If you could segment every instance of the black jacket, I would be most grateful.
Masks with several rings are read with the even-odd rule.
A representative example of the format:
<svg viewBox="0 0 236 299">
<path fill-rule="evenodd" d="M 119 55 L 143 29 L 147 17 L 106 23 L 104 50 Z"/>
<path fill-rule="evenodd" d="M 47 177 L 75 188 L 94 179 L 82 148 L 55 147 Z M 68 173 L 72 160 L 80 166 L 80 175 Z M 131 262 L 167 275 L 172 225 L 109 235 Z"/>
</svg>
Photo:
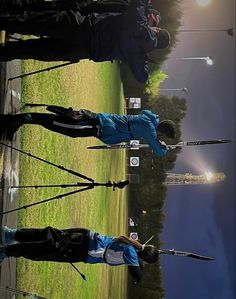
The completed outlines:
<svg viewBox="0 0 236 299">
<path fill-rule="evenodd" d="M 148 77 L 148 53 L 157 47 L 157 38 L 155 32 L 152 31 L 148 24 L 148 0 L 132 0 L 128 8 L 124 13 L 120 14 L 119 13 L 115 14 L 110 13 L 104 14 L 92 14 L 91 17 L 92 26 L 91 45 L 91 59 L 96 62 L 116 59 L 121 60 L 127 63 L 136 79 L 140 82 L 145 82 Z"/>
</svg>

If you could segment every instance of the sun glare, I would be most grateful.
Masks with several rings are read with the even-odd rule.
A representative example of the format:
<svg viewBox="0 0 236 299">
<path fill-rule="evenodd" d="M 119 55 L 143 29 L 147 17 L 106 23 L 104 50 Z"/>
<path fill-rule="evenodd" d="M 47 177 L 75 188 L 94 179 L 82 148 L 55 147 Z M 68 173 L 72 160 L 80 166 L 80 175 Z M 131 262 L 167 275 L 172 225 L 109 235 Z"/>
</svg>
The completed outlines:
<svg viewBox="0 0 236 299">
<path fill-rule="evenodd" d="M 197 4 L 200 6 L 206 6 L 210 4 L 211 0 L 196 0 Z"/>
<path fill-rule="evenodd" d="M 210 181 L 213 177 L 213 173 L 209 171 L 206 171 L 205 174 L 207 180 Z"/>
</svg>

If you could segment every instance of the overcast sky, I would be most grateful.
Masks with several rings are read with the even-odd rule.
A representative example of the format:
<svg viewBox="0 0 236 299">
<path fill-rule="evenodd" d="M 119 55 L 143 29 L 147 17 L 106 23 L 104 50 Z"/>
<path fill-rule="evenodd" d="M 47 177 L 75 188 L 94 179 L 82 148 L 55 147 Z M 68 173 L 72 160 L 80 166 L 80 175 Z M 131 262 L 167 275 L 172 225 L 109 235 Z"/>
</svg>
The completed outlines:
<svg viewBox="0 0 236 299">
<path fill-rule="evenodd" d="M 177 160 L 174 172 L 182 173 L 189 172 L 200 174 L 206 170 L 225 172 L 227 177 L 225 181 L 215 185 L 175 187 L 169 187 L 164 210 L 166 214 L 166 218 L 161 238 L 164 243 L 163 248 L 172 248 L 192 251 L 200 254 L 213 256 L 217 259 L 213 262 L 202 262 L 181 257 L 162 256 L 162 263 L 164 278 L 164 284 L 167 299 L 232 299 L 236 299 L 235 284 L 235 184 L 235 143 L 229 144 L 202 146 L 183 149 Z M 186 97 L 187 103 L 187 113 L 182 125 L 182 140 L 213 139 L 219 138 L 235 140 L 235 38 L 230 37 L 224 32 L 211 32 L 207 33 L 179 33 L 178 42 L 163 70 L 170 76 L 162 85 L 161 88 L 179 88 L 186 87 L 190 90 L 187 94 L 180 93 L 177 95 Z M 235 5 L 233 0 L 213 0 L 210 6 L 202 8 L 193 0 L 182 1 L 183 16 L 181 29 L 223 29 L 235 27 Z M 204 61 L 196 60 L 186 61 L 175 59 L 185 57 L 203 57 L 212 56 L 214 60 L 214 66 L 205 65 Z M 167 95 L 174 95 L 168 91 Z"/>
</svg>

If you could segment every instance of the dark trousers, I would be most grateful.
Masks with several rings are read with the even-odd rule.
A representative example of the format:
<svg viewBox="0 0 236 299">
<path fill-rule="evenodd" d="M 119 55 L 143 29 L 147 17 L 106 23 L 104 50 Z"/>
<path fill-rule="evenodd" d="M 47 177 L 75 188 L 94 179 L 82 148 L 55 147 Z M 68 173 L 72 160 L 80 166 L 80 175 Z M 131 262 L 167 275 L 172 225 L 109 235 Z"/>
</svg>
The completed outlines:
<svg viewBox="0 0 236 299">
<path fill-rule="evenodd" d="M 19 13 L 25 11 L 34 11 L 38 12 L 43 11 L 60 11 L 70 9 L 77 9 L 86 1 L 78 0 L 56 0 L 52 1 L 38 0 L 1 0 L 0 9 L 0 13 L 12 13 L 10 12 Z M 88 0 L 87 3 L 92 2 Z"/>
<path fill-rule="evenodd" d="M 15 238 L 19 243 L 12 245 L 7 246 L 6 251 L 6 256 L 11 257 L 22 257 L 36 261 L 44 261 L 67 262 L 86 262 L 87 258 L 89 240 L 88 235 L 89 230 L 81 228 L 77 228 L 62 230 L 52 229 L 55 231 L 59 233 L 63 232 L 65 240 L 68 239 L 73 240 L 72 245 L 68 245 L 68 248 L 62 251 L 55 246 L 49 236 L 50 231 L 51 233 L 52 227 L 48 227 L 44 229 L 21 229 L 16 231 Z"/>
<path fill-rule="evenodd" d="M 15 33 L 40 36 L 42 38 L 36 39 L 32 39 L 20 41 L 10 41 L 5 44 L 5 46 L 0 48 L 0 61 L 9 61 L 15 59 L 33 59 L 45 61 L 78 61 L 81 59 L 85 59 L 90 57 L 90 49 L 91 27 L 88 17 L 82 16 L 78 11 L 64 11 L 57 13 L 49 12 L 20 15 L 6 16 L 0 16 L 0 28 L 12 34 Z"/>
<path fill-rule="evenodd" d="M 66 117 L 61 116 L 48 113 L 28 113 L 24 114 L 17 114 L 11 116 L 11 122 L 18 122 L 22 124 L 31 124 L 40 125 L 49 130 L 58 133 L 68 136 L 76 138 L 77 137 L 98 137 L 99 125 L 99 120 L 94 120 L 94 119 L 83 121 L 74 120 Z M 82 127 L 73 128 L 74 125 L 78 125 Z M 72 126 L 67 128 L 67 125 Z"/>
<path fill-rule="evenodd" d="M 123 0 L 100 0 L 96 1 L 90 0 L 54 0 L 50 1 L 40 0 L 0 0 L 0 13 L 18 14 L 24 12 L 24 11 L 37 12 L 53 11 L 56 12 L 67 10 L 73 10 L 80 11 L 83 15 L 87 15 L 91 13 L 116 12 L 123 12 L 127 9 L 129 1 Z"/>
</svg>

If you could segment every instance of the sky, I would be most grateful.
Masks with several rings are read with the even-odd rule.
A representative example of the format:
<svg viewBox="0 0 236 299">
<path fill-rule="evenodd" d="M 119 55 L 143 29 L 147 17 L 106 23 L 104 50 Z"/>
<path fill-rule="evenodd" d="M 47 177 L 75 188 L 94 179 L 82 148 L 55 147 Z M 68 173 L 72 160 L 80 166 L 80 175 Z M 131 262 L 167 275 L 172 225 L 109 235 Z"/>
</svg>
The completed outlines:
<svg viewBox="0 0 236 299">
<path fill-rule="evenodd" d="M 235 213 L 235 142 L 229 144 L 192 147 L 184 148 L 178 156 L 174 172 L 200 174 L 207 170 L 224 172 L 227 176 L 225 181 L 212 185 L 178 186 L 168 188 L 168 194 L 164 209 L 166 216 L 163 232 L 160 237 L 163 242 L 163 248 L 173 248 L 215 257 L 215 261 L 207 262 L 180 257 L 166 256 L 161 256 L 161 263 L 163 271 L 164 286 L 167 299 L 236 299 L 235 282 L 236 254 Z M 235 118 L 236 114 L 235 83 L 235 38 L 229 36 L 224 32 L 205 32 L 203 33 L 178 33 L 178 40 L 167 61 L 163 66 L 163 70 L 169 77 L 159 88 L 188 88 L 188 93 L 165 92 L 165 94 L 171 96 L 175 94 L 186 98 L 187 104 L 187 113 L 182 123 L 182 140 L 229 139 L 235 141 Z M 195 0 L 183 0 L 181 4 L 183 13 L 181 29 L 225 29 L 235 27 L 235 4 L 233 0 L 212 0 L 207 7 L 200 7 Z M 190 57 L 204 57 L 212 55 L 214 62 L 213 66 L 207 66 L 203 60 L 182 60 L 177 58 Z"/>
</svg>

